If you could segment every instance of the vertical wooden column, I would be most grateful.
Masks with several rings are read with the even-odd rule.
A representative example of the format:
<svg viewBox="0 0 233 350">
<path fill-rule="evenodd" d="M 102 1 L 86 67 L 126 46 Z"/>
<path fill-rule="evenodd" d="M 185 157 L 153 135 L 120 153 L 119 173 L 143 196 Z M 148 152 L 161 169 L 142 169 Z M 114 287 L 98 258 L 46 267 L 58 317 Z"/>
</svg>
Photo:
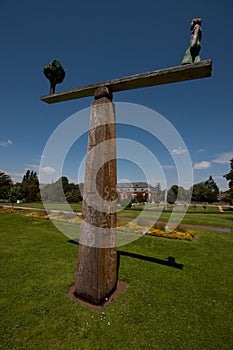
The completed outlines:
<svg viewBox="0 0 233 350">
<path fill-rule="evenodd" d="M 105 87 L 99 87 L 95 93 L 95 101 L 92 101 L 90 121 L 90 127 L 88 139 L 88 148 L 86 160 L 85 177 L 83 199 L 82 221 L 80 230 L 80 238 L 75 285 L 75 294 L 80 297 L 85 299 L 94 304 L 99 304 L 103 301 L 113 292 L 116 287 L 117 281 L 117 256 L 115 231 L 116 223 L 116 185 L 117 181 L 116 174 L 116 129 L 114 107 L 109 90 Z"/>
</svg>

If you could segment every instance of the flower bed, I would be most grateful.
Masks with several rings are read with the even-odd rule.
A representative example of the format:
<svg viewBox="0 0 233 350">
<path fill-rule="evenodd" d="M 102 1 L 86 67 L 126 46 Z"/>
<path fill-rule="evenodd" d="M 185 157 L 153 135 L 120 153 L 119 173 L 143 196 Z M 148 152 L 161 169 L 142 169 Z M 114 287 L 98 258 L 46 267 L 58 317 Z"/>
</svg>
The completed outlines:
<svg viewBox="0 0 233 350">
<path fill-rule="evenodd" d="M 82 219 L 74 214 L 70 215 L 66 214 L 51 214 L 50 212 L 49 216 L 46 212 L 47 211 L 36 211 L 38 212 L 33 212 L 25 215 L 34 218 L 47 220 L 49 219 L 62 222 L 76 224 L 80 224 Z"/>
<path fill-rule="evenodd" d="M 120 231 L 129 231 L 134 233 L 141 234 L 145 231 L 145 227 L 138 225 L 132 222 L 124 222 L 126 223 L 121 222 L 119 223 L 118 221 L 117 226 L 117 230 Z"/>
<path fill-rule="evenodd" d="M 183 232 L 182 232 L 175 230 L 171 231 L 170 233 L 166 233 L 165 231 L 159 229 L 153 228 L 152 228 L 145 234 L 152 236 L 156 236 L 165 238 L 174 239 L 184 240 L 191 241 L 193 238 L 195 234 L 194 231 L 193 231 L 189 229 L 187 231 Z"/>
<path fill-rule="evenodd" d="M 81 222 L 81 218 L 77 216 L 68 217 L 57 215 L 50 215 L 50 219 L 53 220 L 62 222 L 67 223 L 76 224 L 80 224 Z"/>
<path fill-rule="evenodd" d="M 21 213 L 25 211 L 24 209 L 15 208 L 13 207 L 14 208 L 7 207 L 9 208 L 5 208 L 1 207 L 0 209 L 0 213 L 19 213 L 19 212 Z"/>
<path fill-rule="evenodd" d="M 169 233 L 166 232 L 166 226 L 155 226 L 151 228 L 147 231 L 145 226 L 138 225 L 133 222 L 131 222 L 120 220 L 122 221 L 118 221 L 116 227 L 118 231 L 126 232 L 128 231 L 137 234 L 145 234 L 151 236 L 163 237 L 164 238 L 191 241 L 195 235 L 194 231 L 189 229 L 185 231 L 181 232 L 180 228 L 174 230 Z M 24 215 L 34 218 L 47 220 L 50 219 L 57 221 L 75 224 L 81 224 L 81 218 L 73 214 L 73 215 L 64 214 L 60 215 L 52 214 L 47 215 L 46 211 L 37 211 L 25 214 L 25 210 L 23 214 Z M 12 208 L 14 209 L 8 208 L 0 208 L 0 213 L 8 213 L 23 212 L 23 209 Z"/>
<path fill-rule="evenodd" d="M 49 217 L 45 211 L 37 211 L 35 212 L 28 213 L 24 216 L 26 216 L 34 218 L 48 220 L 49 218 Z"/>
<path fill-rule="evenodd" d="M 138 225 L 132 222 L 123 222 L 121 221 L 117 223 L 117 230 L 120 231 L 129 231 L 137 234 L 141 234 L 145 233 L 146 235 L 153 236 L 161 237 L 171 239 L 175 239 L 191 241 L 195 235 L 194 231 L 193 231 L 189 229 L 185 231 L 179 227 L 178 226 L 177 230 L 172 230 L 170 233 L 166 232 L 166 226 L 165 224 L 161 225 L 156 225 L 147 231 L 146 232 L 146 227 L 141 225 Z"/>
</svg>

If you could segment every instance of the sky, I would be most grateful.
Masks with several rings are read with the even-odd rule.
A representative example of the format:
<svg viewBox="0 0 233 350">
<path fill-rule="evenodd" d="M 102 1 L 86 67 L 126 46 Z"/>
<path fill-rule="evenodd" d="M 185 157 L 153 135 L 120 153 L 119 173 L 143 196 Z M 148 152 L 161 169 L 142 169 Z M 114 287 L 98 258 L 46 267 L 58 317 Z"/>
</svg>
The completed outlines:
<svg viewBox="0 0 233 350">
<path fill-rule="evenodd" d="M 230 171 L 230 160 L 233 156 L 232 132 L 233 128 L 233 108 L 232 87 L 233 75 L 232 62 L 233 46 L 231 21 L 232 23 L 233 2 L 229 0 L 222 1 L 212 0 L 180 1 L 166 0 L 119 0 L 115 2 L 106 0 L 28 1 L 6 1 L 1 4 L 0 23 L 1 48 L 0 63 L 1 70 L 0 139 L 0 170 L 10 175 L 15 182 L 21 181 L 27 169 L 39 172 L 40 163 L 44 174 L 43 182 L 56 181 L 60 174 L 53 163 L 43 162 L 46 157 L 45 148 L 52 135 L 63 128 L 73 115 L 77 115 L 77 137 L 69 147 L 66 157 L 59 160 L 62 165 L 62 175 L 68 177 L 71 182 L 82 182 L 87 144 L 87 131 L 80 135 L 80 130 L 88 129 L 89 113 L 92 97 L 58 103 L 49 105 L 41 101 L 40 97 L 49 93 L 49 83 L 43 74 L 43 66 L 53 59 L 59 59 L 66 71 L 66 76 L 62 84 L 57 85 L 56 92 L 130 75 L 180 65 L 185 51 L 189 45 L 191 19 L 201 16 L 203 33 L 200 56 L 202 60 L 213 59 L 213 76 L 208 78 L 115 93 L 113 100 L 119 108 L 119 116 L 116 112 L 117 127 L 118 181 L 147 181 L 154 185 L 159 181 L 166 187 L 175 184 L 183 171 L 177 165 L 184 154 L 189 157 L 195 183 L 206 181 L 211 174 L 221 190 L 228 189 L 228 183 L 222 176 Z M 57 146 L 56 159 L 62 154 L 62 147 L 72 136 L 67 130 L 59 140 L 61 149 Z M 141 115 L 139 124 L 135 125 L 133 105 L 138 105 L 146 110 Z M 162 118 L 167 133 L 160 139 L 161 131 L 156 118 L 151 116 L 151 110 Z M 169 149 L 167 145 L 175 134 L 182 142 Z M 181 179 L 180 185 L 188 188 L 189 183 Z M 144 125 L 151 126 L 152 133 L 145 129 Z M 173 129 L 172 135 L 167 131 Z"/>
</svg>

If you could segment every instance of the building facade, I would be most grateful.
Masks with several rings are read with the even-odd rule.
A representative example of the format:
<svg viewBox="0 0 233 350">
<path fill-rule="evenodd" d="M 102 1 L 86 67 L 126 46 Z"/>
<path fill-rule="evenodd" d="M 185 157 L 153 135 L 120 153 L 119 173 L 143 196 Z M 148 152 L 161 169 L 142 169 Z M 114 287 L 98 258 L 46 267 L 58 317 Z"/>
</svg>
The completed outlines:
<svg viewBox="0 0 233 350">
<path fill-rule="evenodd" d="M 126 199 L 130 197 L 133 199 L 139 194 L 143 195 L 145 197 L 149 192 L 149 185 L 145 182 L 134 182 L 132 183 L 118 183 L 117 185 L 117 189 L 118 197 L 122 200 Z"/>
</svg>

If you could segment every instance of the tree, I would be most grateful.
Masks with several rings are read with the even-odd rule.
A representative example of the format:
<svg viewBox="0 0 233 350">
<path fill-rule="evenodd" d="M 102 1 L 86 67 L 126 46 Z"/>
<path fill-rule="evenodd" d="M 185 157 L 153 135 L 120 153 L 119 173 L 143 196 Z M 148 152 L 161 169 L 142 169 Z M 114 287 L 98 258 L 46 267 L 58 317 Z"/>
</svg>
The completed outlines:
<svg viewBox="0 0 233 350">
<path fill-rule="evenodd" d="M 207 181 L 196 184 L 193 186 L 192 201 L 197 202 L 205 202 L 212 203 L 218 201 L 218 197 L 219 191 L 218 187 L 212 177 L 211 175 Z"/>
<path fill-rule="evenodd" d="M 69 187 L 66 193 L 65 194 L 66 198 L 68 202 L 81 202 L 82 200 L 82 196 L 80 191 L 78 183 L 77 185 L 73 184 L 69 184 Z"/>
<path fill-rule="evenodd" d="M 178 187 L 177 200 L 178 201 L 185 202 L 189 202 L 191 199 L 191 191 L 183 188 L 184 187 L 180 186 Z"/>
<path fill-rule="evenodd" d="M 17 200 L 22 200 L 24 199 L 26 194 L 25 190 L 22 185 L 23 184 L 18 183 L 14 186 L 16 197 Z"/>
<path fill-rule="evenodd" d="M 229 182 L 229 184 L 228 185 L 231 190 L 233 187 L 233 157 L 230 161 L 230 167 L 231 169 L 229 173 L 222 176 L 225 177 Z"/>
<path fill-rule="evenodd" d="M 23 177 L 22 183 L 26 183 L 28 180 L 30 176 L 30 170 L 26 170 L 28 171 L 26 173 Z"/>
<path fill-rule="evenodd" d="M 37 175 L 37 173 L 29 170 L 28 169 L 26 173 L 23 177 L 22 183 L 29 185 L 35 185 L 39 186 L 39 181 Z"/>
<path fill-rule="evenodd" d="M 43 200 L 47 201 L 56 202 L 65 202 L 65 195 L 62 186 L 61 181 L 54 182 L 56 183 L 46 185 L 42 191 L 42 196 Z"/>
<path fill-rule="evenodd" d="M 10 186 L 12 185 L 12 181 L 10 176 L 1 171 L 0 172 L 0 187 L 3 186 Z"/>
<path fill-rule="evenodd" d="M 67 177 L 63 176 L 57 180 L 56 183 L 61 185 L 63 189 L 64 193 L 66 193 L 69 189 L 69 181 Z"/>
<path fill-rule="evenodd" d="M 213 179 L 212 176 L 209 176 L 209 179 L 205 182 L 205 186 L 211 191 L 211 195 L 209 195 L 209 202 L 217 202 L 218 200 L 219 189 L 217 185 Z"/>
<path fill-rule="evenodd" d="M 27 202 L 31 202 L 35 201 L 40 200 L 40 196 L 39 181 L 37 175 L 37 173 L 33 171 L 27 170 L 26 174 L 23 176 L 22 185 L 25 192 L 25 195 L 24 200 Z"/>
<path fill-rule="evenodd" d="M 67 177 L 62 176 L 62 177 L 58 179 L 55 183 L 46 185 L 42 191 L 42 196 L 43 200 L 47 201 L 58 202 L 63 202 L 66 200 L 69 202 L 81 202 L 82 200 L 82 196 L 78 184 L 70 183 Z"/>
<path fill-rule="evenodd" d="M 82 182 L 78 184 L 81 195 L 83 195 L 84 189 L 84 182 L 83 184 Z"/>
<path fill-rule="evenodd" d="M 192 201 L 195 202 L 208 202 L 210 191 L 207 187 L 203 182 L 196 184 L 193 186 L 192 195 Z"/>
<path fill-rule="evenodd" d="M 226 198 L 230 203 L 233 203 L 233 157 L 230 161 L 230 172 L 227 174 L 223 175 L 223 177 L 224 177 L 230 182 L 228 183 L 229 189 L 228 194 Z"/>
<path fill-rule="evenodd" d="M 11 203 L 11 204 L 13 210 L 13 204 L 16 203 L 17 197 L 17 195 L 16 188 L 12 187 L 11 188 L 8 194 L 8 198 Z"/>
<path fill-rule="evenodd" d="M 163 191 L 161 190 L 161 186 L 159 182 L 158 182 L 155 187 L 153 191 L 152 197 L 152 201 L 153 199 L 155 203 L 158 204 L 160 203 L 163 197 Z"/>
<path fill-rule="evenodd" d="M 22 200 L 24 198 L 25 194 L 23 187 L 22 188 L 21 184 L 16 184 L 16 185 L 11 187 L 8 193 L 8 198 L 11 203 L 13 209 L 13 204 L 16 203 L 17 200 Z"/>
<path fill-rule="evenodd" d="M 172 185 L 170 189 L 168 190 L 167 195 L 167 202 L 170 204 L 174 204 L 177 198 L 178 192 L 178 186 L 176 185 Z"/>
<path fill-rule="evenodd" d="M 209 178 L 205 183 L 206 186 L 213 192 L 219 193 L 219 189 L 217 185 L 213 179 L 212 176 L 209 176 Z"/>
<path fill-rule="evenodd" d="M 54 60 L 49 63 L 49 64 L 44 65 L 43 71 L 47 79 L 49 79 L 50 83 L 50 94 L 53 94 L 55 91 L 55 87 L 57 83 L 61 83 L 64 79 L 65 75 L 65 71 L 60 62 L 56 60 Z"/>
<path fill-rule="evenodd" d="M 0 172 L 0 199 L 7 199 L 8 197 L 9 192 L 12 185 L 12 180 L 10 176 L 1 171 Z"/>
</svg>

